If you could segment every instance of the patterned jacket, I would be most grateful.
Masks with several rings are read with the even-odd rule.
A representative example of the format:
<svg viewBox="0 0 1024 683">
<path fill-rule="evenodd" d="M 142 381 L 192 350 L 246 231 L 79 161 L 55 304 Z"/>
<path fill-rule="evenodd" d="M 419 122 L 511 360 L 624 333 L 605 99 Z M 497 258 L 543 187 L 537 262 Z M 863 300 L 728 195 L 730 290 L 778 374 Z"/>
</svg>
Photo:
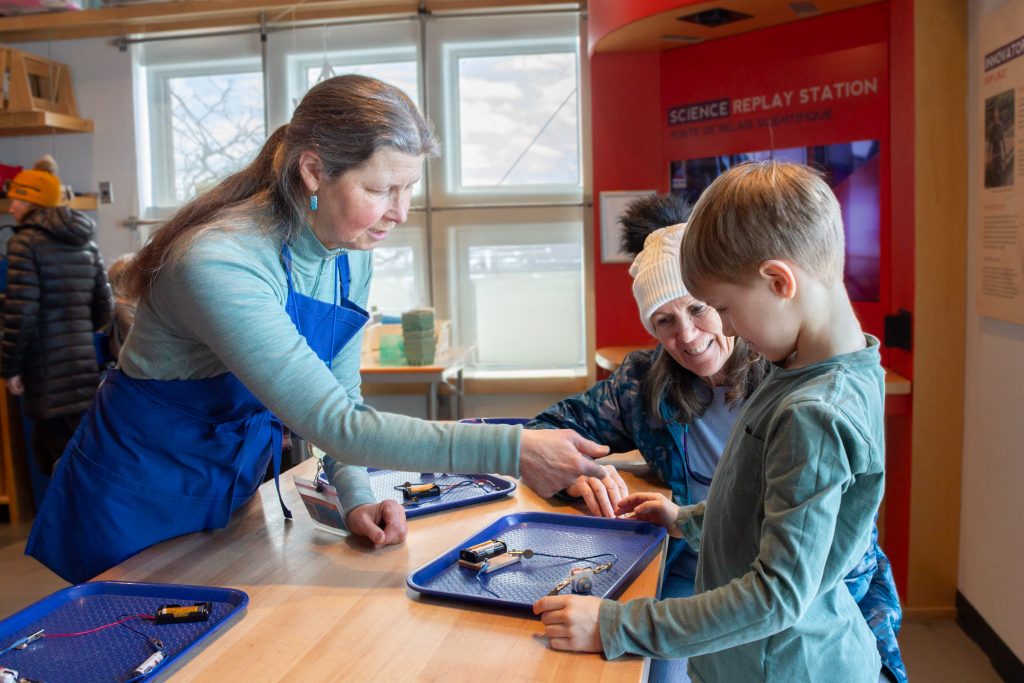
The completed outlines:
<svg viewBox="0 0 1024 683">
<path fill-rule="evenodd" d="M 658 414 L 647 409 L 642 389 L 642 383 L 656 357 L 663 351 L 660 346 L 652 351 L 639 351 L 629 354 L 620 367 L 609 379 L 600 381 L 587 391 L 560 401 L 537 416 L 526 427 L 537 429 L 569 428 L 596 442 L 609 446 L 612 452 L 639 450 L 648 464 L 671 489 L 674 502 L 681 505 L 699 502 L 690 500 L 682 465 L 682 449 L 679 441 L 682 425 L 664 418 L 669 412 L 663 404 Z M 847 575 L 845 582 L 876 638 L 878 649 L 887 674 L 898 683 L 905 683 L 907 676 L 896 637 L 901 624 L 902 611 L 888 559 L 878 544 L 876 527 L 869 547 L 859 564 Z M 679 547 L 670 550 L 670 562 L 679 558 Z"/>
</svg>

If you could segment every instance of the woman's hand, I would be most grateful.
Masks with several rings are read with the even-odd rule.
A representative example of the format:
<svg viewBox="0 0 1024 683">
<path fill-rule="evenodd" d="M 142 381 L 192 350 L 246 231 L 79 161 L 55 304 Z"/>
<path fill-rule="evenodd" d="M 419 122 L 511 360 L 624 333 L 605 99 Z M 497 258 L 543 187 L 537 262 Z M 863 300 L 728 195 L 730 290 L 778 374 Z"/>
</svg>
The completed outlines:
<svg viewBox="0 0 1024 683">
<path fill-rule="evenodd" d="M 602 479 L 606 476 L 605 469 L 590 459 L 608 454 L 609 448 L 591 442 L 572 430 L 522 430 L 520 446 L 520 472 L 522 481 L 542 497 L 546 498 L 561 490 L 568 488 L 580 475 Z"/>
<path fill-rule="evenodd" d="M 545 628 L 544 633 L 549 639 L 551 649 L 598 653 L 603 651 L 600 634 L 599 613 L 602 599 L 591 596 L 569 595 L 545 596 L 533 604 L 533 612 L 540 615 Z"/>
<path fill-rule="evenodd" d="M 592 515 L 611 518 L 616 516 L 615 508 L 622 499 L 629 495 L 628 488 L 616 469 L 610 465 L 603 465 L 606 475 L 603 479 L 581 476 L 565 491 L 569 495 L 583 498 L 586 505 Z"/>
<path fill-rule="evenodd" d="M 9 392 L 15 396 L 21 396 L 24 392 L 24 387 L 20 375 L 16 375 L 6 380 L 6 385 Z"/>
<path fill-rule="evenodd" d="M 617 509 L 618 515 L 633 513 L 635 519 L 654 523 L 665 527 L 669 534 L 675 537 L 682 537 L 681 531 L 677 524 L 680 507 L 662 494 L 654 492 L 638 492 L 625 497 L 618 504 Z"/>
<path fill-rule="evenodd" d="M 346 522 L 349 530 L 356 535 L 364 536 L 372 542 L 377 549 L 385 545 L 400 544 L 406 539 L 407 531 L 405 510 L 397 501 L 389 499 L 378 503 L 361 505 L 354 508 L 346 515 Z"/>
</svg>

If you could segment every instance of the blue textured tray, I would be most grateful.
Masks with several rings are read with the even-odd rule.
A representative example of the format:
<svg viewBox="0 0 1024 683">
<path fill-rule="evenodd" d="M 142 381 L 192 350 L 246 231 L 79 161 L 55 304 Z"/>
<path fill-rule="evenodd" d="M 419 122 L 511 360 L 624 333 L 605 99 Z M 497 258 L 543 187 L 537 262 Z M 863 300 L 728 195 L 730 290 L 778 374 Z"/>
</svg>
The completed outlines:
<svg viewBox="0 0 1024 683">
<path fill-rule="evenodd" d="M 536 556 L 478 578 L 476 571 L 459 566 L 457 562 L 460 549 L 490 539 L 503 540 L 509 548 L 581 558 L 606 553 L 615 553 L 614 564 L 609 570 L 595 575 L 592 595 L 614 599 L 640 574 L 655 555 L 666 535 L 665 529 L 651 523 L 575 515 L 534 512 L 524 512 L 504 516 L 408 576 L 407 583 L 410 588 L 423 594 L 466 602 L 529 609 L 536 600 L 548 594 L 557 583 L 568 576 L 571 568 L 590 567 L 613 558 L 607 556 L 595 557 L 593 562 Z M 560 594 L 570 594 L 570 589 L 565 587 Z M 486 592 L 481 580 L 493 593 Z"/>
<path fill-rule="evenodd" d="M 409 482 L 416 484 L 423 483 L 436 483 L 441 487 L 466 481 L 468 477 L 476 481 L 485 482 L 490 491 L 479 487 L 466 485 L 443 492 L 439 498 L 426 499 L 416 504 L 404 506 L 407 518 L 411 518 L 486 501 L 511 495 L 517 487 L 516 483 L 495 475 L 479 474 L 457 474 L 422 472 L 410 472 L 368 468 L 368 474 L 372 490 L 377 500 L 392 499 L 400 503 L 404 502 L 402 492 L 393 487 Z M 325 474 L 321 472 L 320 480 L 329 485 Z"/>
<path fill-rule="evenodd" d="M 232 617 L 247 605 L 249 598 L 244 592 L 234 589 L 199 586 L 121 582 L 90 582 L 59 590 L 0 622 L 0 651 L 19 639 L 43 629 L 51 633 L 68 633 L 89 630 L 134 614 L 153 614 L 160 606 L 171 603 L 184 605 L 207 601 L 212 603 L 211 618 L 205 622 L 157 625 L 144 619 L 134 619 L 126 623 L 133 629 L 162 641 L 166 658 L 149 675 L 135 680 L 147 680 L 168 670 L 172 663 L 215 632 L 229 624 Z M 75 637 L 45 638 L 34 641 L 23 650 L 15 650 L 0 656 L 0 665 L 17 670 L 20 676 L 45 683 L 83 683 L 133 680 L 131 672 L 154 652 L 145 638 L 119 624 L 97 632 Z"/>
<path fill-rule="evenodd" d="M 489 418 L 465 418 L 458 421 L 459 423 L 468 424 L 493 424 L 516 425 L 524 425 L 531 421 L 533 418 Z"/>
</svg>

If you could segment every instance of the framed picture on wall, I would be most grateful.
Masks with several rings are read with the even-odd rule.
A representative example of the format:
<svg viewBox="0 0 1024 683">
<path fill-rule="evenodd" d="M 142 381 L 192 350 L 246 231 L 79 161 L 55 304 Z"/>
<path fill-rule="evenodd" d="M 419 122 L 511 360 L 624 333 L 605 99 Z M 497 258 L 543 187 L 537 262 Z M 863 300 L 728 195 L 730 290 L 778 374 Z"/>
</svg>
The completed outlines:
<svg viewBox="0 0 1024 683">
<path fill-rule="evenodd" d="M 600 193 L 601 241 L 601 263 L 631 263 L 633 258 L 620 250 L 620 232 L 622 227 L 619 221 L 619 217 L 631 201 L 652 194 L 656 194 L 656 190 L 641 190 L 637 191 L 609 191 Z"/>
</svg>

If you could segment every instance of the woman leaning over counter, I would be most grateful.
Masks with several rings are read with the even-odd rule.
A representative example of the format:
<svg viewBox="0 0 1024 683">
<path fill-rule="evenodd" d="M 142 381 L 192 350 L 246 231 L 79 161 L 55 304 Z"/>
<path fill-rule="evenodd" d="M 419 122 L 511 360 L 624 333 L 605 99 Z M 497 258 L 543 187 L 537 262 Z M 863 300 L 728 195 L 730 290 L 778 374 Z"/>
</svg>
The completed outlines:
<svg viewBox="0 0 1024 683">
<path fill-rule="evenodd" d="M 128 274 L 128 290 L 139 300 L 134 327 L 119 358 L 64 453 L 25 550 L 72 583 L 86 580 L 153 544 L 192 531 L 225 527 L 234 511 L 254 494 L 271 460 L 279 475 L 282 423 L 326 451 L 325 469 L 339 492 L 349 528 L 379 545 L 401 542 L 405 535 L 405 514 L 397 503 L 375 501 L 363 466 L 456 472 L 495 472 L 517 475 L 544 496 L 568 485 L 579 475 L 604 476 L 604 471 L 586 456 L 603 455 L 607 450 L 570 431 L 522 431 L 520 427 L 440 424 L 375 411 L 362 403 L 359 382 L 360 343 L 372 268 L 372 251 L 407 215 L 412 189 L 419 180 L 423 161 L 439 147 L 430 125 L 401 91 L 373 78 L 349 75 L 329 79 L 307 92 L 288 125 L 273 134 L 249 166 L 183 206 L 137 255 Z"/>
</svg>

